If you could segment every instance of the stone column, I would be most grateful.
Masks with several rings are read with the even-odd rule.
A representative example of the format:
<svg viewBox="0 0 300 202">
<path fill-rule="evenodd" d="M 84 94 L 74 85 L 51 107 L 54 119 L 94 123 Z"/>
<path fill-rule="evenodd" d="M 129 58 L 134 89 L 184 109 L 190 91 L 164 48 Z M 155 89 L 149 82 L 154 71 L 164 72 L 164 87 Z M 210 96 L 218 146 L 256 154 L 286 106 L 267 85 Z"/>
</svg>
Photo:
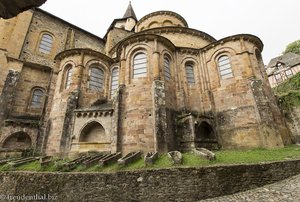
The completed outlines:
<svg viewBox="0 0 300 202">
<path fill-rule="evenodd" d="M 167 116 L 165 98 L 165 85 L 164 81 L 156 80 L 155 81 L 154 79 L 152 88 L 153 94 L 153 105 L 154 123 L 155 121 L 154 130 L 154 143 L 155 151 L 159 152 L 164 153 L 168 151 L 168 144 L 170 144 L 168 131 L 167 128 Z"/>
<path fill-rule="evenodd" d="M 126 64 L 125 51 L 125 47 L 124 49 L 123 47 L 122 52 L 120 63 L 119 79 L 119 86 L 121 86 L 125 85 L 125 72 Z"/>
<path fill-rule="evenodd" d="M 154 43 L 153 61 L 153 76 L 154 80 L 159 80 L 161 79 L 160 74 L 160 54 L 158 50 L 158 47 L 157 40 L 155 40 Z"/>
<path fill-rule="evenodd" d="M 253 77 L 254 75 L 253 65 L 251 64 L 251 60 L 248 53 L 247 54 L 247 49 L 245 45 L 244 40 L 242 37 L 240 40 L 241 49 L 243 53 L 243 61 L 246 66 L 245 70 L 246 70 L 245 72 L 247 77 Z"/>
<path fill-rule="evenodd" d="M 84 66 L 83 63 L 84 53 L 81 53 L 80 59 L 80 63 L 77 65 L 76 65 L 74 70 L 73 71 L 72 77 L 72 81 L 74 89 L 80 89 L 81 85 L 82 75 Z"/>
</svg>

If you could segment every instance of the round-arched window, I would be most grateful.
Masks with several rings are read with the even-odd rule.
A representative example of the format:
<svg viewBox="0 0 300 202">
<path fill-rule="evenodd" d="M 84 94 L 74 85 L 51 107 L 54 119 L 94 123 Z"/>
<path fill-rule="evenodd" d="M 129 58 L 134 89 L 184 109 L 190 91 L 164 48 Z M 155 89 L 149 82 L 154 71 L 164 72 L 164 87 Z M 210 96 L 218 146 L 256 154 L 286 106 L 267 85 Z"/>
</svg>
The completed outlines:
<svg viewBox="0 0 300 202">
<path fill-rule="evenodd" d="M 104 84 L 104 72 L 101 68 L 96 65 L 92 65 L 90 68 L 90 72 L 89 87 L 90 90 L 100 91 L 103 88 Z"/>
<path fill-rule="evenodd" d="M 145 77 L 147 74 L 147 57 L 145 53 L 139 53 L 135 55 L 133 61 L 133 77 L 136 78 L 141 77 Z"/>
</svg>

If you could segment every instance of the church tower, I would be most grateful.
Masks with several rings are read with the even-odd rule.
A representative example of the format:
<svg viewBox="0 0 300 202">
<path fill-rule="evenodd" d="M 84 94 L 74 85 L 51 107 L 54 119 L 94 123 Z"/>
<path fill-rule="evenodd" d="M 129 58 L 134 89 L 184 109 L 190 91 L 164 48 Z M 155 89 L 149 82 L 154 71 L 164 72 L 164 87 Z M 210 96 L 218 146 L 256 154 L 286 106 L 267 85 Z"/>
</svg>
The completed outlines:
<svg viewBox="0 0 300 202">
<path fill-rule="evenodd" d="M 127 37 L 133 33 L 137 22 L 137 18 L 133 9 L 133 8 L 130 1 L 129 4 L 123 17 L 121 18 L 114 19 L 107 31 L 106 35 L 104 36 L 104 40 L 105 38 L 107 42 L 106 45 L 106 53 L 108 53 L 112 47 L 120 41 L 120 40 L 124 38 L 119 36 L 123 36 Z"/>
<path fill-rule="evenodd" d="M 121 25 L 121 28 L 123 28 L 128 31 L 132 31 L 136 24 L 137 20 L 135 13 L 132 7 L 131 3 L 130 1 L 127 9 L 123 17 L 123 21 L 124 19 L 125 21 L 123 25 Z"/>
</svg>

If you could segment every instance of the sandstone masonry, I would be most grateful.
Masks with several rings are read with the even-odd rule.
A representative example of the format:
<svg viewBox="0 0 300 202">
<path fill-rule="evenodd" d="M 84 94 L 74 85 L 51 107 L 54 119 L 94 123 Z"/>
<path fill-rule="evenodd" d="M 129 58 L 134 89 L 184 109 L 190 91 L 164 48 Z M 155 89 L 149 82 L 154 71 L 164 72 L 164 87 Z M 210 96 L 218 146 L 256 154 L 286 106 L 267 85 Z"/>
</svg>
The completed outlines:
<svg viewBox="0 0 300 202">
<path fill-rule="evenodd" d="M 128 153 L 133 151 L 154 152 L 166 152 L 172 150 L 190 150 L 196 147 L 204 147 L 212 149 L 254 148 L 261 147 L 280 147 L 291 143 L 291 137 L 269 85 L 261 56 L 263 45 L 260 39 L 253 35 L 243 34 L 231 36 L 218 40 L 201 31 L 189 28 L 184 18 L 178 14 L 170 11 L 159 11 L 149 14 L 138 20 L 130 4 L 123 18 L 115 19 L 103 39 L 40 9 L 30 10 L 8 20 L 0 20 L 0 125 L 0 148 L 13 149 L 20 146 L 24 149 L 34 149 L 38 152 L 63 156 L 91 151 L 104 151 Z"/>
</svg>

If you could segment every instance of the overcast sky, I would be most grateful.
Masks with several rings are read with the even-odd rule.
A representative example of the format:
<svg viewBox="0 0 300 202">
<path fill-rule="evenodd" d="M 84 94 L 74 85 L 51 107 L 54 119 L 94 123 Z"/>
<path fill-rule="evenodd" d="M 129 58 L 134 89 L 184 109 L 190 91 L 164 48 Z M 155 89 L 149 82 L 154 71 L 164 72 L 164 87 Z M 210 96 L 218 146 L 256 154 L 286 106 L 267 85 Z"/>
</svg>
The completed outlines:
<svg viewBox="0 0 300 202">
<path fill-rule="evenodd" d="M 132 5 L 138 19 L 152 12 L 160 10 L 168 10 L 176 12 L 186 19 L 190 28 L 193 28 L 207 33 L 217 39 L 217 40 L 231 35 L 246 33 L 256 35 L 263 41 L 264 45 L 263 56 L 265 65 L 272 58 L 280 55 L 288 43 L 295 41 L 300 39 L 300 0 L 132 0 Z M 41 8 L 55 15 L 100 37 L 104 36 L 113 19 L 123 17 L 129 2 L 128 0 L 64 0 L 48 0 Z"/>
</svg>

